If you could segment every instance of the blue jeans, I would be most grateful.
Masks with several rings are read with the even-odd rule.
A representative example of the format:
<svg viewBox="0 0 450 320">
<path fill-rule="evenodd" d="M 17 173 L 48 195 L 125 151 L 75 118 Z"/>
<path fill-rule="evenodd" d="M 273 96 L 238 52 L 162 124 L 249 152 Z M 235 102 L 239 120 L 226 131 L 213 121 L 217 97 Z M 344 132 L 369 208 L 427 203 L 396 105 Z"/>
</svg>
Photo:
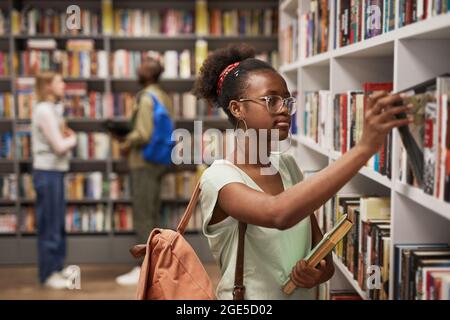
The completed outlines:
<svg viewBox="0 0 450 320">
<path fill-rule="evenodd" d="M 63 269 L 66 252 L 65 216 L 66 206 L 64 192 L 64 173 L 59 171 L 53 171 L 33 170 L 33 182 L 36 193 L 36 211 L 37 233 L 39 276 L 40 283 L 43 283 L 52 273 Z"/>
</svg>

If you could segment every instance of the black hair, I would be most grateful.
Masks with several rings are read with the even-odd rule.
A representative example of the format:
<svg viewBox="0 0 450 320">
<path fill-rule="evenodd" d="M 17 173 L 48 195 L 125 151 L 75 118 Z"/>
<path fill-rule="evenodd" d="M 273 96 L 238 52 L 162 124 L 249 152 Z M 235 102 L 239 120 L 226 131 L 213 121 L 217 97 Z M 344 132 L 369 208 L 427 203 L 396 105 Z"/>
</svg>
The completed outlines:
<svg viewBox="0 0 450 320">
<path fill-rule="evenodd" d="M 151 57 L 146 57 L 142 62 L 137 71 L 138 79 L 139 84 L 143 85 L 147 85 L 149 84 L 158 82 L 160 75 L 163 73 L 164 69 L 159 61 Z"/>
<path fill-rule="evenodd" d="M 249 74 L 254 71 L 267 70 L 277 72 L 269 63 L 255 58 L 255 51 L 252 47 L 245 44 L 239 44 L 237 45 L 231 45 L 225 48 L 218 49 L 211 53 L 204 62 L 194 86 L 193 93 L 198 99 L 205 98 L 215 106 L 223 108 L 230 121 L 235 125 L 236 119 L 228 109 L 229 102 L 239 98 L 247 86 L 246 82 Z M 224 78 L 222 88 L 219 96 L 217 90 L 218 80 L 221 73 L 227 66 L 236 62 L 240 62 L 238 66 L 234 69 Z"/>
</svg>

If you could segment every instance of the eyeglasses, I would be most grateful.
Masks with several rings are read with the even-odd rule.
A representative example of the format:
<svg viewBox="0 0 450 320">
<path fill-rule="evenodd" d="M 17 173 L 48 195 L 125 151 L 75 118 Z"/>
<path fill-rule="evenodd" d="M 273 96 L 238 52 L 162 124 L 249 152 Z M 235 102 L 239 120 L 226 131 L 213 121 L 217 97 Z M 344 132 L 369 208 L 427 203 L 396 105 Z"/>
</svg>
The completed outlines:
<svg viewBox="0 0 450 320">
<path fill-rule="evenodd" d="M 296 100 L 294 97 L 290 97 L 284 98 L 280 96 L 276 95 L 270 95 L 257 98 L 242 98 L 236 101 L 240 102 L 251 101 L 255 102 L 263 100 L 264 101 L 268 111 L 273 114 L 279 113 L 282 108 L 285 107 L 288 109 L 288 114 L 293 115 L 296 111 Z"/>
</svg>

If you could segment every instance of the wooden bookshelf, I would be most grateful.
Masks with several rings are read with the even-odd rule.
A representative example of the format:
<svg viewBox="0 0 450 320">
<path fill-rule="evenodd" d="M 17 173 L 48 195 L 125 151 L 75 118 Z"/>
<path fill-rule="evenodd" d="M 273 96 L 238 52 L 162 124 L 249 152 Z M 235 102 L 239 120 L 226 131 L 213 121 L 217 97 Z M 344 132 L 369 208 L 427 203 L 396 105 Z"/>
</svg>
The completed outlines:
<svg viewBox="0 0 450 320">
<path fill-rule="evenodd" d="M 335 1 L 329 1 L 330 19 L 328 28 L 329 40 L 328 51 L 305 58 L 301 57 L 296 61 L 281 65 L 279 70 L 284 76 L 291 91 L 298 91 L 298 103 L 297 122 L 299 127 L 298 144 L 293 153 L 303 171 L 316 171 L 324 168 L 340 157 L 341 153 L 318 144 L 308 137 L 303 136 L 305 91 L 329 90 L 332 95 L 355 89 L 362 89 L 363 82 L 378 82 L 393 81 L 395 92 L 450 71 L 450 12 L 398 28 L 398 18 L 393 30 L 365 40 L 339 48 L 333 49 Z M 401 144 L 398 132 L 394 129 L 392 151 L 392 180 L 368 167 L 363 167 L 359 172 L 341 191 L 346 192 L 359 192 L 388 193 L 391 199 L 391 220 L 390 279 L 389 298 L 393 300 L 393 285 L 394 263 L 393 254 L 394 245 L 406 243 L 432 243 L 441 242 L 450 243 L 450 203 L 443 202 L 415 187 L 402 183 L 398 180 L 400 148 Z M 280 2 L 280 18 L 281 28 L 287 19 L 300 19 L 298 15 L 309 10 L 310 0 L 285 0 Z M 344 289 L 350 286 L 365 299 L 369 297 L 361 289 L 346 266 L 335 255 L 336 277 L 346 280 L 343 287 L 341 281 L 331 281 L 331 289 Z M 400 9 L 396 0 L 396 10 L 397 16 Z"/>
</svg>

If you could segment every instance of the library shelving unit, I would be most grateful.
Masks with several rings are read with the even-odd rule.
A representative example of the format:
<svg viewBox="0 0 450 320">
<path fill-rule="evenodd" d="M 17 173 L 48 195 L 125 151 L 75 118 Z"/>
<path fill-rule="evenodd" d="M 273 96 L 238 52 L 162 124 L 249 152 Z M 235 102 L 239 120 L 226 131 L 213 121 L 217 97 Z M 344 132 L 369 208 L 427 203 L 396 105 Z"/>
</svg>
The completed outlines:
<svg viewBox="0 0 450 320">
<path fill-rule="evenodd" d="M 29 35 L 23 32 L 0 35 L 0 50 L 8 53 L 11 58 L 19 51 L 25 48 L 26 41 L 30 39 L 45 39 L 52 38 L 56 40 L 58 48 L 64 48 L 65 43 L 71 39 L 93 39 L 96 49 L 105 50 L 108 55 L 117 49 L 138 50 L 155 50 L 159 51 L 188 49 L 194 53 L 196 40 L 202 39 L 207 41 L 209 51 L 232 43 L 245 42 L 255 47 L 258 52 L 278 50 L 278 35 L 247 35 L 221 36 L 195 33 L 195 17 L 193 33 L 173 35 L 161 34 L 135 37 L 131 36 L 117 36 L 113 34 L 77 35 L 53 34 L 39 34 Z M 115 231 L 112 226 L 110 231 L 100 232 L 80 232 L 68 234 L 68 263 L 127 263 L 132 261 L 129 249 L 135 242 L 134 232 Z M 33 201 L 18 198 L 17 200 L 0 200 L 0 206 L 14 207 L 18 218 L 17 232 L 5 234 L 0 233 L 0 264 L 33 263 L 37 262 L 36 249 L 36 234 L 21 232 L 22 215 L 20 210 L 25 206 L 33 205 Z M 51 8 L 64 13 L 69 5 L 77 5 L 82 9 L 91 9 L 98 12 L 102 11 L 102 0 L 78 0 L 7 0 L 0 2 L 0 9 L 9 15 L 14 8 L 19 11 L 30 8 Z M 85 78 L 65 78 L 67 82 L 81 81 L 87 83 L 87 89 L 102 92 L 136 92 L 139 88 L 135 78 L 115 78 L 109 74 L 104 78 L 95 77 Z M 100 171 L 108 178 L 112 172 L 123 173 L 128 172 L 126 160 L 109 157 L 104 160 L 71 160 L 70 172 L 85 172 Z M 196 1 L 173 0 L 169 1 L 121 0 L 111 0 L 112 8 L 133 9 L 151 9 L 160 10 L 175 9 L 195 11 Z M 206 0 L 208 9 L 215 8 L 223 10 L 265 8 L 270 8 L 277 13 L 279 3 L 275 0 L 243 1 L 234 0 L 230 1 Z M 21 174 L 31 172 L 31 160 L 21 160 L 14 157 L 10 160 L 0 159 L 0 174 L 14 174 L 18 182 Z M 191 90 L 195 77 L 161 79 L 161 86 L 166 90 L 172 92 L 185 92 Z M 203 261 L 211 261 L 212 257 L 205 238 L 198 232 L 187 233 L 187 237 Z M 100 120 L 87 119 L 68 119 L 68 125 L 76 131 L 93 132 L 104 131 Z M 12 58 L 9 62 L 10 75 L 0 77 L 0 92 L 10 92 L 16 97 L 16 80 L 20 77 L 14 71 Z M 130 204 L 130 199 L 111 200 L 107 198 L 99 200 L 78 200 L 67 203 L 77 205 L 102 203 L 106 205 L 107 219 L 112 220 L 113 207 L 117 203 Z M 13 149 L 18 124 L 30 123 L 30 120 L 0 119 L 0 132 L 10 131 L 13 135 Z M 227 120 L 217 117 L 199 117 L 194 120 L 203 120 L 203 128 L 230 128 Z M 179 128 L 193 129 L 193 119 L 175 119 L 175 125 Z M 168 168 L 172 171 L 187 170 L 196 170 L 196 165 L 181 165 Z M 163 200 L 172 205 L 186 205 L 186 199 Z"/>
<path fill-rule="evenodd" d="M 281 64 L 280 68 L 291 89 L 297 89 L 299 103 L 297 117 L 300 133 L 303 132 L 304 93 L 310 91 L 329 90 L 332 96 L 350 90 L 361 89 L 364 82 L 393 82 L 394 91 L 402 90 L 437 76 L 450 70 L 450 12 L 436 16 L 398 28 L 399 1 L 395 1 L 396 5 L 396 21 L 394 30 L 350 45 L 333 49 L 333 45 L 335 1 L 329 1 L 329 51 L 312 56 L 302 57 L 290 63 Z M 398 179 L 401 142 L 398 131 L 394 130 L 392 150 L 392 180 L 364 166 L 359 172 L 341 191 L 384 196 L 391 196 L 391 234 L 389 299 L 393 299 L 393 282 L 394 262 L 392 253 L 394 245 L 405 243 L 423 243 L 450 242 L 450 204 L 428 195 L 418 188 L 401 183 Z M 295 137 L 297 141 L 295 153 L 299 166 L 304 170 L 316 171 L 325 167 L 337 159 L 341 154 L 326 147 L 319 145 L 311 139 L 300 134 Z M 346 267 L 335 256 L 336 274 L 330 282 L 331 289 L 353 289 L 360 294 L 362 298 L 367 299 L 367 293 L 362 290 Z M 300 24 L 300 15 L 310 10 L 311 0 L 286 0 L 280 2 L 280 29 L 283 22 L 295 20 Z"/>
</svg>

